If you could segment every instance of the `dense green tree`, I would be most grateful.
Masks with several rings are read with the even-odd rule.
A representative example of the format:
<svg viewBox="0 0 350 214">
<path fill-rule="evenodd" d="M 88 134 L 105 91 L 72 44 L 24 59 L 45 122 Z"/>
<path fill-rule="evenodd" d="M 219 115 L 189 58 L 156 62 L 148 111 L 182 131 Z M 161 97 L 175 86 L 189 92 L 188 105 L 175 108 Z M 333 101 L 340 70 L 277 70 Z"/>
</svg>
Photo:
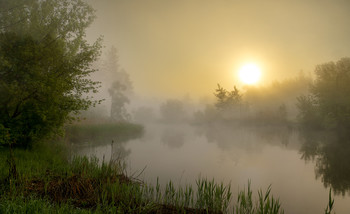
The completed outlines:
<svg viewBox="0 0 350 214">
<path fill-rule="evenodd" d="M 85 95 L 91 91 L 95 93 L 98 83 L 89 79 L 89 74 L 95 71 L 91 67 L 91 63 L 96 60 L 100 52 L 100 39 L 90 46 L 85 39 L 85 30 L 94 19 L 94 12 L 92 8 L 81 0 L 72 1 L 68 0 L 1 0 L 0 23 L 0 143 L 26 146 L 38 140 L 59 132 L 64 123 L 75 118 L 76 114 L 81 110 L 86 109 L 97 102 Z"/>
<path fill-rule="evenodd" d="M 323 128 L 335 129 L 339 130 L 342 129 L 347 130 L 350 126 L 350 58 L 343 58 L 336 62 L 331 62 L 319 65 L 315 68 L 315 79 L 310 90 L 310 94 L 307 96 L 298 97 L 299 118 L 302 124 L 319 126 L 317 124 L 321 124 Z"/>
</svg>

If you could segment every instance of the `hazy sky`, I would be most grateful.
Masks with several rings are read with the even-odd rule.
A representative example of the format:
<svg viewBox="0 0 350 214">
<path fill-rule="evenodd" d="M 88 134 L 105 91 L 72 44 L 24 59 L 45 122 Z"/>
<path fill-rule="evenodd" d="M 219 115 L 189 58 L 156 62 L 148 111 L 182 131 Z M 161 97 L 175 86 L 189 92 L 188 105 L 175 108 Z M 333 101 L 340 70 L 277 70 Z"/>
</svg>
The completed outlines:
<svg viewBox="0 0 350 214">
<path fill-rule="evenodd" d="M 301 70 L 312 72 L 316 64 L 337 60 L 342 57 L 350 57 L 350 1 L 346 0 L 277 0 L 273 1 L 263 0 L 252 1 L 248 0 L 87 0 L 97 11 L 97 19 L 87 33 L 89 39 L 93 39 L 100 35 L 104 35 L 104 42 L 107 47 L 114 45 L 119 51 L 120 63 L 131 76 L 136 93 L 143 95 L 147 94 L 158 95 L 181 96 L 187 93 L 194 96 L 211 95 L 218 83 L 229 89 L 241 84 L 237 76 L 238 69 L 246 62 L 255 62 L 261 66 L 263 74 L 262 85 L 277 79 L 294 76 Z"/>
</svg>

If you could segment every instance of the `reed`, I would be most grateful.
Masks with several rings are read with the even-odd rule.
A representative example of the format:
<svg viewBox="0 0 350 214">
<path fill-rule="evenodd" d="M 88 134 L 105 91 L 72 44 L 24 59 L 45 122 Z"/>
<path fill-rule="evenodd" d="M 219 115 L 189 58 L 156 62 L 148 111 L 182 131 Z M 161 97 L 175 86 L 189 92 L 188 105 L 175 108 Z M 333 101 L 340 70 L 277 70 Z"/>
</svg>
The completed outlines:
<svg viewBox="0 0 350 214">
<path fill-rule="evenodd" d="M 328 204 L 325 210 L 325 214 L 331 214 L 333 209 L 334 203 L 334 199 L 332 198 L 331 189 L 330 187 L 329 193 L 329 197 Z"/>
<path fill-rule="evenodd" d="M 48 146 L 44 145 L 31 150 L 18 149 L 14 151 L 18 174 L 17 178 L 8 178 L 9 166 L 5 163 L 9 152 L 6 148 L 0 149 L 0 213 L 222 213 L 245 214 L 279 214 L 284 213 L 280 201 L 271 194 L 271 185 L 264 191 L 260 190 L 253 194 L 250 180 L 246 188 L 233 195 L 230 184 L 226 185 L 222 182 L 217 182 L 213 179 L 201 178 L 197 179 L 194 186 L 189 185 L 177 186 L 171 181 L 162 187 L 158 177 L 155 185 L 151 185 L 125 175 L 125 166 L 121 161 L 115 160 L 101 162 L 95 157 L 75 157 L 69 160 L 65 156 L 64 150 L 57 145 Z M 330 214 L 334 208 L 334 202 L 330 189 L 328 205 L 325 210 L 325 214 Z"/>
</svg>

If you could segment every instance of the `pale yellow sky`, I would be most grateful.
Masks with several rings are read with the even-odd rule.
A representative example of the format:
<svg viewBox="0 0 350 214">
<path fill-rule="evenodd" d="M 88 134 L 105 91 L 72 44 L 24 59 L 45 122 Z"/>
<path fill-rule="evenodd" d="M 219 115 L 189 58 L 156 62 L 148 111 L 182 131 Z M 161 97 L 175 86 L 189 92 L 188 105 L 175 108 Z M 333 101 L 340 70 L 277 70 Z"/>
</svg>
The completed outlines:
<svg viewBox="0 0 350 214">
<path fill-rule="evenodd" d="M 97 11 L 97 19 L 86 34 L 91 40 L 103 34 L 106 47 L 113 45 L 118 49 L 120 57 L 120 63 L 130 75 L 136 92 L 141 95 L 181 96 L 188 93 L 194 96 L 212 95 L 217 83 L 222 84 L 225 88 L 232 89 L 234 84 L 240 86 L 237 74 L 239 67 L 246 62 L 254 62 L 260 65 L 263 73 L 261 83 L 267 83 L 274 80 L 293 76 L 301 70 L 312 72 L 315 65 L 345 57 L 350 55 L 350 1 L 346 0 L 263 0 L 122 0 L 87 0 Z"/>
</svg>

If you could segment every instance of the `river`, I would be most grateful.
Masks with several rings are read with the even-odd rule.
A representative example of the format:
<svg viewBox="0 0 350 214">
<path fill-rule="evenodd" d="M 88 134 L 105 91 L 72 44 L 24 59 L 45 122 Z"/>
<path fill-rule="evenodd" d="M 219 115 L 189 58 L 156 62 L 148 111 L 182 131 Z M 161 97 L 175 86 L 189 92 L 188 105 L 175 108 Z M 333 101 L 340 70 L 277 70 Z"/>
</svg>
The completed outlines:
<svg viewBox="0 0 350 214">
<path fill-rule="evenodd" d="M 218 182 L 230 183 L 234 196 L 233 200 L 236 200 L 238 190 L 243 190 L 250 179 L 255 195 L 259 189 L 266 190 L 271 185 L 273 195 L 279 198 L 286 213 L 308 214 L 313 213 L 323 213 L 328 203 L 328 196 L 330 184 L 336 190 L 335 201 L 335 213 L 349 213 L 350 207 L 349 191 L 350 187 L 350 174 L 348 164 L 350 160 L 350 150 L 347 145 L 338 149 L 334 146 L 328 147 L 311 138 L 304 137 L 298 132 L 285 127 L 252 127 L 224 126 L 216 124 L 200 127 L 183 124 L 163 124 L 156 123 L 145 125 L 145 130 L 142 137 L 115 143 L 96 144 L 88 141 L 83 144 L 74 144 L 73 149 L 75 155 L 95 155 L 101 160 L 107 161 L 111 158 L 121 158 L 126 162 L 128 175 L 136 176 L 148 183 L 155 183 L 158 177 L 162 185 L 171 180 L 177 185 L 194 184 L 198 177 L 214 178 Z"/>
</svg>

